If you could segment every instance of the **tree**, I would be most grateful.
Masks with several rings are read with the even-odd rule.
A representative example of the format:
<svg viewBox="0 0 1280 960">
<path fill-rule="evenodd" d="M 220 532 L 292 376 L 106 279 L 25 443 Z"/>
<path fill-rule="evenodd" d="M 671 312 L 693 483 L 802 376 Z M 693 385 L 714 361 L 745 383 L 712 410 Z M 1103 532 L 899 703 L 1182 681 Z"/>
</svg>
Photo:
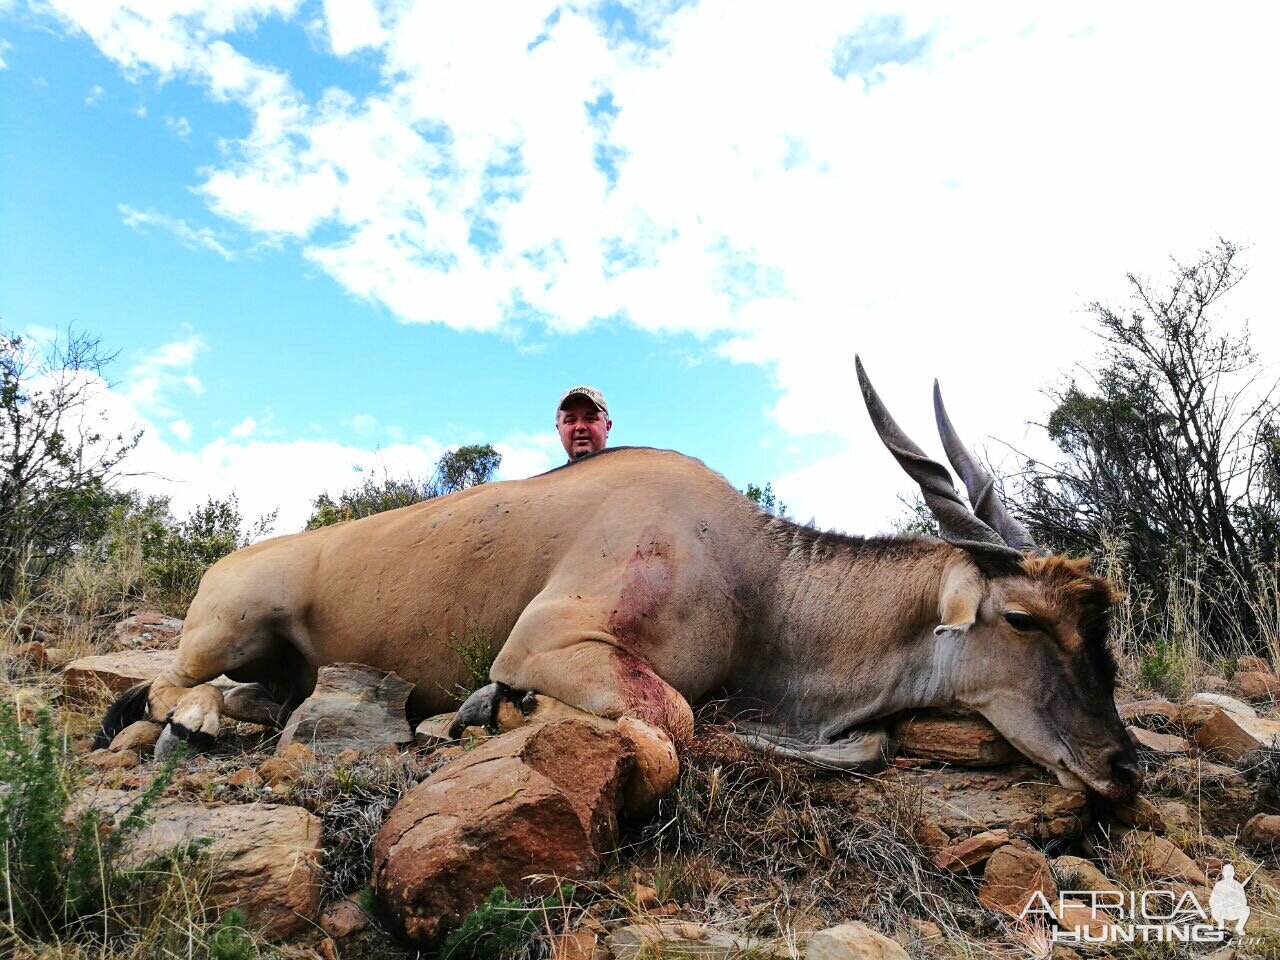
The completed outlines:
<svg viewBox="0 0 1280 960">
<path fill-rule="evenodd" d="M 777 499 L 770 482 L 766 482 L 763 488 L 749 482 L 743 493 L 759 507 L 769 513 L 781 517 L 786 517 L 787 508 L 785 503 Z"/>
<path fill-rule="evenodd" d="M 307 530 L 367 516 L 441 496 L 489 481 L 500 465 L 502 457 L 490 444 L 464 446 L 446 453 L 438 460 L 432 479 L 426 482 L 413 477 L 395 478 L 385 475 L 380 480 L 371 477 L 365 478 L 362 483 L 339 494 L 336 499 L 327 492 L 320 494 L 313 502 L 313 512 L 306 525 Z"/>
<path fill-rule="evenodd" d="M 1171 574 L 1192 565 L 1198 580 L 1196 615 L 1215 639 L 1241 634 L 1256 643 L 1260 627 L 1256 599 L 1276 558 L 1280 494 L 1280 432 L 1274 382 L 1267 383 L 1246 331 L 1226 334 L 1217 327 L 1215 306 L 1245 275 L 1236 245 L 1222 240 L 1192 265 L 1177 264 L 1164 285 L 1129 274 L 1130 300 L 1123 310 L 1096 302 L 1089 304 L 1105 346 L 1088 385 L 1073 380 L 1051 395 L 1056 405 L 1045 426 L 1062 457 L 1057 464 L 1028 463 L 1016 498 L 1033 533 L 1045 545 L 1072 551 L 1098 551 L 1105 535 L 1119 536 L 1129 577 L 1156 598 L 1167 599 Z"/>
<path fill-rule="evenodd" d="M 141 431 L 128 434 L 102 429 L 103 412 L 94 408 L 95 399 L 109 386 L 102 374 L 115 356 L 103 353 L 98 339 L 70 330 L 42 352 L 14 332 L 0 331 L 0 600 L 11 600 L 26 578 L 39 578 L 69 557 L 75 547 L 100 536 L 115 495 L 109 490 L 121 463 L 139 442 Z"/>
</svg>

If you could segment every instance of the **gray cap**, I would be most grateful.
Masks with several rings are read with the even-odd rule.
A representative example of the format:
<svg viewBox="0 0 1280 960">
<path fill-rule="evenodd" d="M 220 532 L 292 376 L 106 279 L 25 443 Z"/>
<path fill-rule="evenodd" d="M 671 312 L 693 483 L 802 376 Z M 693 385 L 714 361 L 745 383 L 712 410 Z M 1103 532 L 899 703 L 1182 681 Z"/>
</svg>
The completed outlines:
<svg viewBox="0 0 1280 960">
<path fill-rule="evenodd" d="M 585 397 L 607 416 L 609 415 L 607 404 L 602 393 L 594 387 L 585 385 L 572 387 L 563 394 L 556 411 L 562 410 L 565 404 L 571 397 L 578 396 Z"/>
</svg>

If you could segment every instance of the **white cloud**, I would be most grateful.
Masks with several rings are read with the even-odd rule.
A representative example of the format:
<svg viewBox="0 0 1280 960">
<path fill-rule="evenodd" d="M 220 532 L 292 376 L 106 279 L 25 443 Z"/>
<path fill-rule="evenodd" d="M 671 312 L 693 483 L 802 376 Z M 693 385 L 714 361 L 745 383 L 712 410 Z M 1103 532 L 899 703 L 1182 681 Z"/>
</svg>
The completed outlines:
<svg viewBox="0 0 1280 960">
<path fill-rule="evenodd" d="M 169 428 L 176 436 L 185 441 L 190 439 L 192 435 L 192 429 L 191 424 L 184 420 L 178 419 L 169 423 Z"/>
<path fill-rule="evenodd" d="M 937 374 L 974 443 L 991 433 L 1021 443 L 1025 421 L 1044 410 L 1038 391 L 1095 345 L 1083 329 L 1082 302 L 1115 294 L 1126 270 L 1157 271 L 1166 252 L 1188 257 L 1220 234 L 1251 243 L 1252 276 L 1234 297 L 1238 312 L 1266 318 L 1280 305 L 1280 192 L 1274 179 L 1270 97 L 1280 69 L 1251 7 L 1146 10 L 1101 3 L 1052 8 L 913 4 L 890 16 L 884 8 L 846 2 L 788 7 L 729 0 L 635 8 L 651 43 L 611 35 L 596 5 L 529 0 L 495 11 L 483 4 L 324 5 L 328 44 L 338 56 L 364 49 L 380 59 L 383 84 L 362 97 L 333 87 L 309 100 L 277 65 L 255 62 L 234 47 L 236 31 L 298 11 L 295 0 L 242 0 L 164 5 L 98 0 L 50 0 L 54 11 L 87 34 L 128 76 L 182 77 L 246 111 L 250 132 L 202 175 L 199 191 L 216 214 L 266 239 L 288 238 L 351 293 L 383 304 L 401 319 L 480 331 L 511 330 L 524 310 L 564 333 L 616 314 L 645 330 L 704 336 L 732 361 L 769 366 L 780 395 L 773 412 L 784 432 L 832 437 L 832 460 L 807 466 L 775 484 L 792 505 L 811 504 L 821 520 L 853 527 L 892 512 L 896 475 L 867 425 L 851 375 L 856 349 L 902 422 L 931 450 L 928 382 Z M 230 255 L 211 231 L 131 211 L 192 244 Z M 1280 326 L 1254 326 L 1263 355 L 1280 356 Z"/>
<path fill-rule="evenodd" d="M 370 414 L 365 413 L 346 417 L 341 420 L 342 425 L 352 430 L 356 433 L 365 436 L 371 435 L 375 430 L 377 426 L 377 418 Z"/>
<path fill-rule="evenodd" d="M 181 219 L 153 211 L 141 211 L 125 204 L 119 204 L 118 208 L 126 225 L 135 229 L 146 227 L 156 227 L 172 234 L 180 239 L 184 245 L 191 249 L 200 248 L 214 252 L 226 260 L 233 260 L 238 254 L 224 245 L 213 230 L 207 227 L 194 228 Z"/>
<path fill-rule="evenodd" d="M 330 46 L 334 55 L 343 56 L 364 48 L 380 46 L 386 37 L 377 8 L 370 0 L 324 0 L 324 17 L 327 27 Z"/>
<path fill-rule="evenodd" d="M 188 139 L 192 131 L 191 124 L 185 116 L 173 117 L 167 115 L 164 119 L 165 126 L 173 134 L 181 139 Z"/>
<path fill-rule="evenodd" d="M 191 333 L 186 338 L 166 343 L 145 355 L 129 369 L 124 382 L 124 389 L 131 403 L 141 415 L 163 418 L 176 416 L 174 395 L 188 392 L 198 394 L 203 391 L 203 386 L 191 370 L 197 354 L 208 347 L 204 337 Z"/>
<path fill-rule="evenodd" d="M 256 420 L 251 416 L 247 416 L 229 430 L 229 434 L 232 438 L 241 439 L 251 436 L 256 430 L 258 425 Z"/>
<path fill-rule="evenodd" d="M 12 49 L 12 45 L 0 37 L 0 70 L 7 69 L 8 65 L 3 57 L 5 53 Z M 0 2 L 0 10 L 4 9 L 5 5 Z"/>
<path fill-rule="evenodd" d="M 147 115 L 147 109 L 145 105 L 138 105 L 133 111 L 135 116 L 139 118 L 145 118 Z"/>
<path fill-rule="evenodd" d="M 94 85 L 85 99 L 85 104 L 89 106 L 93 106 L 97 104 L 105 92 L 104 88 L 99 85 Z"/>
</svg>

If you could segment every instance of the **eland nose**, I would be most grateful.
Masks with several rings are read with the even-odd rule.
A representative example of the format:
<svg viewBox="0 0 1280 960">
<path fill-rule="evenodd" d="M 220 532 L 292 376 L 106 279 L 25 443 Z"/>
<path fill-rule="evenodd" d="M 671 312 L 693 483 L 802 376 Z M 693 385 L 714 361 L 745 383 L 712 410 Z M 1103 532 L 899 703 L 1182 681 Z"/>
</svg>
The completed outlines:
<svg viewBox="0 0 1280 960">
<path fill-rule="evenodd" d="M 1119 792 L 1123 794 L 1123 799 L 1132 799 L 1137 793 L 1142 783 L 1142 773 L 1132 750 L 1119 750 L 1111 759 L 1112 776 Z"/>
</svg>

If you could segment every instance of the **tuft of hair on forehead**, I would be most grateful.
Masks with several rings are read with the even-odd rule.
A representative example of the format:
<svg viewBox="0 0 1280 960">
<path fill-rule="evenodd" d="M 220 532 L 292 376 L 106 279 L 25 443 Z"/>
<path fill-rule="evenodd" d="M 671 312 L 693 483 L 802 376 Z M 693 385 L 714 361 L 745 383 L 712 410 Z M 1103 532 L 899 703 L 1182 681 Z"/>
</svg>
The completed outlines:
<svg viewBox="0 0 1280 960">
<path fill-rule="evenodd" d="M 1118 665 L 1108 643 L 1112 606 L 1124 597 L 1123 592 L 1112 580 L 1090 573 L 1091 557 L 1069 558 L 1060 555 L 1028 556 L 1021 563 L 1022 572 L 1042 586 L 1065 606 L 1074 604 L 1079 610 L 1078 630 L 1083 641 L 1085 657 L 1106 682 L 1114 683 Z"/>
<path fill-rule="evenodd" d="M 1090 572 L 1092 557 L 1071 558 L 1051 554 L 1042 556 L 1025 556 L 1021 564 L 1021 571 L 1065 598 L 1073 599 L 1083 607 L 1104 610 L 1123 598 L 1124 594 L 1113 581 Z"/>
</svg>

